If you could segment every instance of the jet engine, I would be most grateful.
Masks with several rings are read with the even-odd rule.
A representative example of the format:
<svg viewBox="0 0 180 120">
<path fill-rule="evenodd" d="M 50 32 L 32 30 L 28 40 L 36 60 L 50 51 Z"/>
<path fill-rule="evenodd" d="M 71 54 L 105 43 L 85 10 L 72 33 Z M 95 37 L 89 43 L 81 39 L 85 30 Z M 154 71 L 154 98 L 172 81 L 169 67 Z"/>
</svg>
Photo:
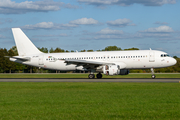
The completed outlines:
<svg viewBox="0 0 180 120">
<path fill-rule="evenodd" d="M 106 65 L 104 66 L 103 67 L 103 73 L 106 75 L 125 75 L 129 74 L 129 70 L 124 69 L 120 69 L 120 66 L 118 65 Z"/>
</svg>

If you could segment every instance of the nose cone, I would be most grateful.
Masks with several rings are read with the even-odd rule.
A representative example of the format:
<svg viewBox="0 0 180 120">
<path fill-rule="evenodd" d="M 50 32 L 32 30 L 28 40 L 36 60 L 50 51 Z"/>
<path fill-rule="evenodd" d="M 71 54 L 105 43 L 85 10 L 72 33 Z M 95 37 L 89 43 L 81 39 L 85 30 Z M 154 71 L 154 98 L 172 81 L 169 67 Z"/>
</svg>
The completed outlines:
<svg viewBox="0 0 180 120">
<path fill-rule="evenodd" d="M 176 59 L 172 58 L 171 60 L 171 64 L 174 65 L 177 63 Z"/>
</svg>

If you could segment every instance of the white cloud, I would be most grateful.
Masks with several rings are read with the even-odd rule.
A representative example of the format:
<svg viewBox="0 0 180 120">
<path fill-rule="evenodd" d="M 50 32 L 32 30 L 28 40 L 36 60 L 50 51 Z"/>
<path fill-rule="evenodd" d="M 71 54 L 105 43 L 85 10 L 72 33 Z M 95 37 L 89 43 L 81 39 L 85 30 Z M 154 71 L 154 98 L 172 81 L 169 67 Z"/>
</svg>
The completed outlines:
<svg viewBox="0 0 180 120">
<path fill-rule="evenodd" d="M 68 22 L 71 24 L 83 25 L 87 25 L 98 24 L 98 21 L 93 19 L 94 18 L 88 18 L 90 19 L 86 18 L 80 18 L 82 19 L 78 19 L 73 21 Z"/>
<path fill-rule="evenodd" d="M 73 9 L 77 9 L 81 7 L 74 5 L 72 5 L 69 3 L 63 6 L 66 8 Z"/>
<path fill-rule="evenodd" d="M 36 2 L 30 1 L 26 1 L 18 3 L 15 2 L 10 0 L 1 0 L 0 5 L 0 13 L 3 14 L 20 14 L 30 12 L 41 12 L 56 11 L 60 10 L 60 7 L 71 8 L 77 8 L 77 6 L 75 6 L 68 4 L 65 5 L 63 2 L 56 2 L 52 0 L 48 0 L 34 1 Z"/>
<path fill-rule="evenodd" d="M 115 35 L 98 35 L 100 36 L 96 36 L 92 39 L 98 39 L 96 40 L 103 39 L 120 39 L 125 38 L 123 36 Z"/>
<path fill-rule="evenodd" d="M 67 37 L 69 36 L 65 33 L 60 33 L 62 34 L 55 35 L 51 34 L 47 35 L 36 35 L 33 37 Z"/>
<path fill-rule="evenodd" d="M 171 27 L 167 26 L 162 26 L 154 28 L 149 28 L 145 30 L 141 31 L 139 31 L 135 34 L 135 38 L 155 38 L 159 40 L 165 40 L 169 39 L 173 40 L 174 38 L 174 34 L 176 33 Z"/>
<path fill-rule="evenodd" d="M 176 0 L 78 0 L 78 2 L 83 3 L 94 5 L 99 6 L 109 5 L 113 5 L 126 6 L 134 4 L 141 4 L 145 6 L 161 6 L 165 4 L 175 4 L 176 2 Z"/>
<path fill-rule="evenodd" d="M 40 22 L 42 23 L 38 23 L 34 25 L 26 25 L 20 28 L 27 29 L 69 29 L 73 27 L 77 27 L 77 25 L 69 24 L 58 24 L 51 22 Z"/>
<path fill-rule="evenodd" d="M 80 19 L 79 19 L 72 21 L 68 22 L 70 23 L 64 24 L 59 24 L 51 22 L 44 22 L 38 23 L 34 25 L 26 25 L 20 28 L 27 29 L 70 29 L 76 27 L 78 27 L 80 25 L 92 25 L 100 23 L 98 21 L 91 18 L 87 19 L 89 18 L 82 18 Z"/>
<path fill-rule="evenodd" d="M 161 34 L 155 33 L 148 33 L 141 35 L 144 37 L 170 37 L 172 35 L 168 34 L 162 33 Z"/>
<path fill-rule="evenodd" d="M 40 22 L 42 23 L 38 23 L 34 25 L 26 25 L 22 28 L 29 29 L 39 29 L 37 28 L 42 29 L 50 29 L 54 27 L 55 27 L 53 22 Z"/>
<path fill-rule="evenodd" d="M 141 31 L 139 32 L 145 32 L 158 33 L 170 33 L 175 31 L 170 27 L 168 26 L 159 26 L 161 27 L 153 28 L 148 28 L 147 30 Z"/>
<path fill-rule="evenodd" d="M 125 18 L 123 19 L 118 19 L 114 21 L 109 21 L 106 23 L 110 26 L 122 27 L 129 26 L 135 26 L 134 22 L 133 24 L 131 20 Z"/>
<path fill-rule="evenodd" d="M 113 4 L 118 2 L 118 0 L 78 0 L 78 2 L 86 3 L 91 4 L 96 4 L 97 5 L 104 4 L 108 5 Z"/>
<path fill-rule="evenodd" d="M 166 25 L 169 23 L 165 22 L 160 22 L 158 21 L 153 24 Z"/>
<path fill-rule="evenodd" d="M 168 26 L 159 26 L 161 27 L 154 28 L 150 28 L 146 30 L 142 31 L 139 31 L 133 34 L 131 33 L 127 33 L 121 30 L 113 30 L 109 28 L 106 28 L 99 31 L 98 32 L 90 33 L 88 31 L 84 31 L 83 35 L 87 35 L 87 37 L 83 37 L 82 39 L 84 40 L 95 39 L 99 40 L 99 39 L 101 40 L 110 39 L 114 40 L 112 39 L 117 39 L 121 40 L 126 39 L 131 39 L 135 40 L 137 39 L 152 38 L 154 39 L 155 38 L 159 40 L 166 40 L 168 39 L 175 40 L 174 34 L 176 34 L 172 28 Z M 178 39 L 177 37 L 176 39 Z"/>
<path fill-rule="evenodd" d="M 106 29 L 103 29 L 98 32 L 95 33 L 99 34 L 103 34 L 114 35 L 118 34 L 116 35 L 120 34 L 123 34 L 123 31 L 121 30 L 113 30 L 108 28 L 104 28 Z"/>
<path fill-rule="evenodd" d="M 87 31 L 83 31 L 83 35 L 87 35 L 91 37 L 89 38 L 90 37 L 86 38 L 87 37 L 80 38 L 84 40 L 97 39 L 120 39 L 125 38 L 124 32 L 121 30 L 113 30 L 109 28 L 106 28 L 101 30 L 100 31 L 91 33 Z"/>
</svg>

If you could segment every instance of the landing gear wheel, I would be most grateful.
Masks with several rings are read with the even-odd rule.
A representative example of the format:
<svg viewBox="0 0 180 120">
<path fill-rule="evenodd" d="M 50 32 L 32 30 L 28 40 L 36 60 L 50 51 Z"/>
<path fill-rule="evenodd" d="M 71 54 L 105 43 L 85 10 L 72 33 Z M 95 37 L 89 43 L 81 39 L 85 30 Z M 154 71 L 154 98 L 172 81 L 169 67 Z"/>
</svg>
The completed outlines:
<svg viewBox="0 0 180 120">
<path fill-rule="evenodd" d="M 153 80 L 154 79 L 155 79 L 156 76 L 154 74 L 151 76 Z"/>
<path fill-rule="evenodd" d="M 94 79 L 95 77 L 95 75 L 93 74 L 89 74 L 88 77 L 90 79 Z"/>
<path fill-rule="evenodd" d="M 154 75 L 154 71 L 153 68 L 151 68 L 152 76 L 151 75 L 152 79 L 155 79 L 157 77 Z"/>
<path fill-rule="evenodd" d="M 103 78 L 102 77 L 102 74 L 100 73 L 99 73 L 95 76 L 99 79 Z"/>
</svg>

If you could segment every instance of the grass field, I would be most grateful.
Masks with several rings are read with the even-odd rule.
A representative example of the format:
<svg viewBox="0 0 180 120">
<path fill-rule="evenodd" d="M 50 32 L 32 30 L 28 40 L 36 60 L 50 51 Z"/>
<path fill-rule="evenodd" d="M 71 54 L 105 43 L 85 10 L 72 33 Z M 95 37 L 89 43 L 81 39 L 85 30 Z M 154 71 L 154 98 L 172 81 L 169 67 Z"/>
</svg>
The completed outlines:
<svg viewBox="0 0 180 120">
<path fill-rule="evenodd" d="M 18 120 L 22 119 L 31 120 L 41 119 L 46 120 L 56 120 L 60 119 L 65 120 L 65 119 L 72 120 L 106 120 L 113 119 L 142 120 L 151 120 L 155 119 L 162 120 L 180 120 L 180 83 L 52 83 L 48 83 L 18 82 L 0 82 L 0 119 L 5 120 Z"/>
<path fill-rule="evenodd" d="M 0 74 L 0 78 L 88 78 L 88 74 L 66 74 L 68 73 L 62 74 L 63 73 L 59 74 Z M 151 78 L 151 74 L 135 74 L 132 73 L 128 75 L 123 75 L 109 76 L 103 75 L 103 78 Z M 180 78 L 180 72 L 179 74 L 175 74 L 166 73 L 162 74 L 155 74 L 156 76 L 156 78 Z"/>
</svg>

